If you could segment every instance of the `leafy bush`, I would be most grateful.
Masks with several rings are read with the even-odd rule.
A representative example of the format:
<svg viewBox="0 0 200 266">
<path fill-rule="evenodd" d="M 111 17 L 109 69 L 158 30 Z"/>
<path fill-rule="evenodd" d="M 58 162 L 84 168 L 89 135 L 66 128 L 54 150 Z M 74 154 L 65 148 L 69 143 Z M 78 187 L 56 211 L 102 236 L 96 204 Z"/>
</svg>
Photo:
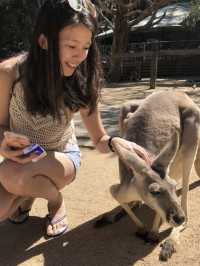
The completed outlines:
<svg viewBox="0 0 200 266">
<path fill-rule="evenodd" d="M 197 30 L 200 26 L 200 0 L 194 0 L 192 1 L 191 2 L 191 8 L 189 16 L 183 21 L 183 25 L 186 27 L 191 29 L 192 30 L 196 29 Z"/>
<path fill-rule="evenodd" d="M 35 14 L 36 8 L 34 5 L 34 1 L 30 0 L 0 0 L 0 37 L 1 35 L 0 42 L 0 58 L 4 58 L 19 52 L 23 50 L 27 50 L 29 43 L 29 38 L 30 40 Z"/>
</svg>

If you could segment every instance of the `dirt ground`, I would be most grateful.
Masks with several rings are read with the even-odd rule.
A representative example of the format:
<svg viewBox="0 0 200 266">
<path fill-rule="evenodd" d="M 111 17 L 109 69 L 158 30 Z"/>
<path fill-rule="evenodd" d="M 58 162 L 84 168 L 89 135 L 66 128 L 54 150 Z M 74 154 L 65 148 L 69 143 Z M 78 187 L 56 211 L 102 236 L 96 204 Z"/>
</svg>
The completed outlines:
<svg viewBox="0 0 200 266">
<path fill-rule="evenodd" d="M 50 240 L 44 238 L 44 231 L 45 215 L 47 214 L 46 203 L 44 200 L 38 199 L 35 203 L 32 210 L 30 219 L 23 225 L 13 225 L 6 221 L 0 224 L 0 266 L 16 266 L 14 265 L 32 266 L 130 266 L 134 265 L 141 266 L 153 265 L 194 266 L 200 265 L 200 181 L 193 171 L 191 183 L 192 185 L 189 194 L 189 217 L 188 228 L 182 232 L 180 245 L 177 252 L 173 256 L 167 263 L 163 263 L 159 262 L 158 257 L 161 246 L 148 244 L 135 236 L 136 229 L 129 217 L 125 217 L 113 225 L 109 225 L 99 229 L 94 228 L 95 221 L 104 213 L 117 207 L 118 205 L 110 195 L 109 190 L 110 185 L 118 182 L 118 173 L 117 158 L 113 155 L 102 155 L 93 150 L 85 147 L 90 145 L 83 133 L 80 129 L 82 136 L 81 148 L 82 154 L 82 166 L 78 173 L 77 178 L 72 184 L 64 189 L 63 193 L 67 208 L 67 212 L 69 220 L 70 231 L 61 237 Z M 116 116 L 111 119 L 109 114 L 113 113 L 117 115 L 117 111 L 121 103 L 132 98 L 143 98 L 153 91 L 148 90 L 148 84 L 125 84 L 122 86 L 113 86 L 104 90 L 104 102 L 102 105 L 102 112 L 106 128 L 113 132 L 117 131 L 116 126 Z M 161 82 L 158 89 L 166 89 L 170 87 L 179 87 L 176 89 L 185 90 L 198 104 L 200 99 L 199 95 L 200 91 L 198 87 L 194 88 L 189 86 L 186 87 L 184 82 L 178 81 L 168 82 Z M 145 208 L 141 208 L 137 213 L 149 222 L 152 218 L 152 213 Z M 161 235 L 164 239 L 169 232 L 165 226 L 161 230 Z M 109 109 L 110 113 L 106 113 Z"/>
</svg>

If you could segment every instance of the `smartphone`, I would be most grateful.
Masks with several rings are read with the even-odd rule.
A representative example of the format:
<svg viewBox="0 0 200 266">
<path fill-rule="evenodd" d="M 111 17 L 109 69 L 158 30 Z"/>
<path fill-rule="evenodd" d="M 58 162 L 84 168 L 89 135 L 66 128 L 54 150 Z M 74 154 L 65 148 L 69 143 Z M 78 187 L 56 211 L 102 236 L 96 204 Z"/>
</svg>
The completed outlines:
<svg viewBox="0 0 200 266">
<path fill-rule="evenodd" d="M 33 162 L 37 162 L 39 160 L 43 158 L 47 155 L 46 151 L 41 146 L 37 144 L 33 144 L 23 149 L 23 154 L 27 156 L 33 153 L 39 156 L 35 157 L 37 158 L 32 159 Z"/>
</svg>

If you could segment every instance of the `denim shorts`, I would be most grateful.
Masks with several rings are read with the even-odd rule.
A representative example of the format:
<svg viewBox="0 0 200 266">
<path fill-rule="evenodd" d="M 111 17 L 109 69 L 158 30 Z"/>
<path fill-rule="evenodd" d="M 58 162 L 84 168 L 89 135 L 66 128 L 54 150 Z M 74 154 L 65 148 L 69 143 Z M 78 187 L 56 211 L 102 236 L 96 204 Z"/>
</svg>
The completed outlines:
<svg viewBox="0 0 200 266">
<path fill-rule="evenodd" d="M 66 154 L 69 159 L 73 162 L 76 172 L 77 172 L 80 167 L 81 163 L 81 153 L 78 145 L 76 144 L 72 144 L 68 143 L 65 148 L 64 153 L 65 154 Z"/>
</svg>

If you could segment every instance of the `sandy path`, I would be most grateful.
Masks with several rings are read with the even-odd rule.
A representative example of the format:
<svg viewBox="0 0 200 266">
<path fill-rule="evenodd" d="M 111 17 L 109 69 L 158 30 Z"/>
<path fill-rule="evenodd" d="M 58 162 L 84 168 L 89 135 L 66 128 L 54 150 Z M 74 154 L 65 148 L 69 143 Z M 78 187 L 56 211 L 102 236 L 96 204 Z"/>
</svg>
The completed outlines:
<svg viewBox="0 0 200 266">
<path fill-rule="evenodd" d="M 16 226 L 6 222 L 0 224 L 0 266 L 13 266 L 17 265 L 30 266 L 120 266 L 162 265 L 158 260 L 158 256 L 160 249 L 159 245 L 152 246 L 135 237 L 135 226 L 127 216 L 117 223 L 97 230 L 93 228 L 94 221 L 102 214 L 116 207 L 117 203 L 112 199 L 109 193 L 109 186 L 114 183 L 118 182 L 117 165 L 117 159 L 112 156 L 104 155 L 100 154 L 93 150 L 82 148 L 83 160 L 82 166 L 74 183 L 64 189 L 63 193 L 67 207 L 70 227 L 71 229 L 66 235 L 49 241 L 43 237 L 44 227 L 44 218 L 47 212 L 45 201 L 38 199 L 35 204 L 31 213 L 31 219 L 25 224 Z M 181 244 L 178 251 L 169 262 L 163 264 L 165 265 L 182 266 L 184 265 L 189 266 L 200 265 L 200 197 L 200 182 L 194 172 L 192 179 L 195 181 L 194 187 L 189 194 L 189 221 L 188 228 L 182 233 L 181 240 Z M 108 104 L 112 99 L 113 88 L 104 96 L 107 103 L 107 109 L 112 107 Z M 199 90 L 194 91 L 191 88 L 185 89 L 199 102 Z M 153 217 L 149 211 L 142 209 L 138 212 L 150 220 Z M 143 98 L 148 92 L 139 87 L 137 91 Z M 123 99 L 129 99 L 134 91 L 132 87 L 132 91 L 125 90 L 127 96 Z M 119 105 L 123 98 L 121 94 L 118 95 L 119 89 L 115 95 L 119 96 Z M 118 104 L 115 100 L 116 105 L 113 107 L 115 111 Z M 164 231 L 163 236 L 168 232 Z"/>
</svg>

